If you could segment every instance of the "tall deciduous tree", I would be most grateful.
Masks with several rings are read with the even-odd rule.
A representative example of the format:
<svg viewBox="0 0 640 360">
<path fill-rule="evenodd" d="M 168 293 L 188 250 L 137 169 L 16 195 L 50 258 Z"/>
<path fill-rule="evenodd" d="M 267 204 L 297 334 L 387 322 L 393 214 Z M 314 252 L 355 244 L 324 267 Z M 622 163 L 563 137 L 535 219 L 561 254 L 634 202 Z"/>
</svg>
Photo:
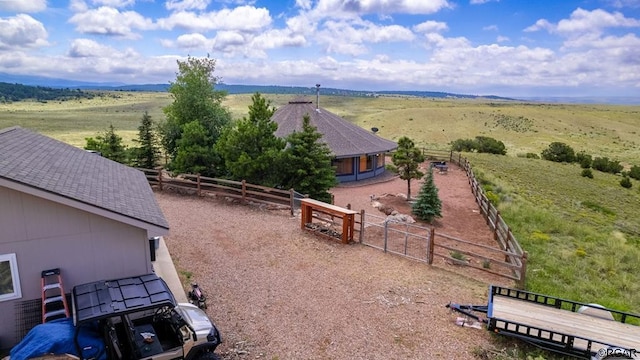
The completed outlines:
<svg viewBox="0 0 640 360">
<path fill-rule="evenodd" d="M 425 161 L 425 158 L 421 151 L 417 148 L 412 140 L 407 137 L 401 137 L 398 142 L 398 147 L 392 156 L 392 165 L 389 165 L 389 169 L 399 174 L 400 178 L 407 181 L 407 200 L 411 199 L 411 179 L 420 179 L 424 174 L 419 169 L 420 164 Z"/>
<path fill-rule="evenodd" d="M 96 136 L 95 139 L 91 137 L 85 139 L 86 141 L 85 149 L 99 152 L 102 156 L 120 163 L 127 163 L 126 148 L 122 142 L 122 137 L 116 134 L 114 126 L 110 124 L 109 128 L 103 133 Z"/>
<path fill-rule="evenodd" d="M 432 169 L 430 168 L 425 178 L 425 180 L 420 190 L 416 201 L 412 206 L 412 213 L 422 220 L 432 222 L 437 217 L 441 217 L 441 208 L 442 206 L 441 201 L 438 196 L 438 190 L 434 182 Z"/>
<path fill-rule="evenodd" d="M 274 134 L 277 129 L 277 123 L 270 120 L 276 109 L 271 106 L 271 102 L 264 98 L 258 92 L 252 96 L 252 103 L 249 107 L 249 117 L 238 121 L 233 127 L 226 127 L 216 145 L 216 150 L 224 160 L 226 170 L 231 178 L 237 180 L 245 180 L 250 183 L 271 186 L 277 185 L 280 179 L 280 169 L 279 165 L 282 161 L 285 141 Z"/>
<path fill-rule="evenodd" d="M 292 188 L 301 193 L 308 194 L 311 198 L 330 203 L 331 195 L 328 190 L 337 185 L 337 181 L 334 170 L 331 164 L 332 154 L 330 149 L 326 143 L 319 141 L 323 135 L 318 132 L 316 128 L 310 124 L 310 118 L 308 114 L 303 117 L 303 128 L 301 132 L 294 132 L 287 137 L 287 146 L 284 153 L 285 157 L 284 162 L 287 165 L 282 170 L 284 177 L 283 184 L 285 188 Z"/>
<path fill-rule="evenodd" d="M 145 111 L 142 117 L 140 125 L 138 128 L 138 138 L 133 140 L 133 141 L 140 145 L 133 149 L 132 155 L 133 157 L 132 162 L 134 166 L 150 169 L 153 169 L 159 161 L 160 153 L 157 137 L 154 128 L 154 124 L 151 116 Z"/>
<path fill-rule="evenodd" d="M 212 147 L 218 139 L 224 127 L 231 122 L 230 112 L 221 104 L 226 94 L 224 91 L 216 91 L 215 86 L 220 79 L 213 75 L 216 63 L 215 59 L 188 57 L 187 61 L 177 61 L 179 70 L 176 76 L 176 81 L 171 83 L 169 91 L 174 99 L 173 103 L 163 109 L 167 118 L 165 123 L 161 125 L 162 139 L 162 144 L 171 158 L 175 159 L 179 150 L 179 141 L 183 135 L 185 125 L 194 121 L 198 122 L 206 133 L 209 142 L 206 146 Z"/>
</svg>

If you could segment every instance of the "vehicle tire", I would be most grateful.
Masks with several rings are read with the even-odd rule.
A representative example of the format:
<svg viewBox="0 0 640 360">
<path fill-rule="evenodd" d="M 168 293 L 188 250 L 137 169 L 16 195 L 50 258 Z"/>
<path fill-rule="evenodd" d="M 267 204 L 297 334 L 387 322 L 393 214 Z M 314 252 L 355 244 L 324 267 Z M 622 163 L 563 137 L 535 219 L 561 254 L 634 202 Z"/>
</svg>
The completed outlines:
<svg viewBox="0 0 640 360">
<path fill-rule="evenodd" d="M 221 357 L 217 354 L 213 352 L 201 352 L 193 359 L 196 360 L 221 360 Z"/>
</svg>

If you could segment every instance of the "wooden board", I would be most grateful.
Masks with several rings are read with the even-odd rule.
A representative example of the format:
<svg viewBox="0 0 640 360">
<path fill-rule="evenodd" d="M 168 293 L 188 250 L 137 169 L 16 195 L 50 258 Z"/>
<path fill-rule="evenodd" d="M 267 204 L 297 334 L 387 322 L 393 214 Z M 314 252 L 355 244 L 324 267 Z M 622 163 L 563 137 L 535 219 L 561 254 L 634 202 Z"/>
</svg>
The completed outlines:
<svg viewBox="0 0 640 360">
<path fill-rule="evenodd" d="M 518 299 L 497 295 L 493 296 L 491 317 L 497 320 L 496 328 L 503 329 L 508 326 L 506 322 L 514 322 L 548 331 L 529 333 L 533 336 L 549 337 L 549 331 L 555 332 L 591 340 L 594 342 L 591 349 L 592 353 L 608 344 L 628 349 L 640 349 L 640 326 L 632 325 L 579 313 L 573 312 Z M 575 339 L 574 348 L 586 350 L 588 345 L 586 340 Z M 513 326 L 509 326 L 507 330 L 526 333 L 526 329 L 522 327 L 517 330 Z M 556 341 L 563 341 L 558 335 L 551 338 Z"/>
</svg>

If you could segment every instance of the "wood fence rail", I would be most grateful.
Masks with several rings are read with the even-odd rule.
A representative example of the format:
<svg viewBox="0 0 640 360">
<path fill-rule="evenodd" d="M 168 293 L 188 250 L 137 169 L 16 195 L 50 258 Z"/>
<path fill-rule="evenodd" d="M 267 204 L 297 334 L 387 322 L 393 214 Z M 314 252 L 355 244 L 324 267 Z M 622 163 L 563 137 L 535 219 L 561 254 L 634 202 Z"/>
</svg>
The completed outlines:
<svg viewBox="0 0 640 360">
<path fill-rule="evenodd" d="M 194 193 L 200 196 L 207 194 L 230 198 L 237 199 L 243 202 L 251 201 L 288 208 L 293 216 L 296 197 L 294 189 L 286 190 L 277 189 L 248 183 L 244 180 L 240 181 L 235 181 L 224 179 L 206 177 L 198 175 L 187 174 L 173 175 L 161 169 L 151 169 L 137 168 L 145 174 L 150 185 L 155 186 L 161 191 L 167 188 L 180 189 Z"/>
</svg>

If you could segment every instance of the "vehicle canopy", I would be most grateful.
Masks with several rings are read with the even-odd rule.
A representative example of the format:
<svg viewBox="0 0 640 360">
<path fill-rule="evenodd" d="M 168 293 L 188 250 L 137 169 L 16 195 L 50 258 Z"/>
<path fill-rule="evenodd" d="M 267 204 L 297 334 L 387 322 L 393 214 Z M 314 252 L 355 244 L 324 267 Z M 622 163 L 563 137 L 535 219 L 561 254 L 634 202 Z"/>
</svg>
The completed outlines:
<svg viewBox="0 0 640 360">
<path fill-rule="evenodd" d="M 154 273 L 114 280 L 102 280 L 73 287 L 72 298 L 73 320 L 75 326 L 120 315 L 147 310 L 151 310 L 166 306 L 172 308 L 176 307 L 176 301 L 168 286 L 163 280 Z"/>
</svg>

